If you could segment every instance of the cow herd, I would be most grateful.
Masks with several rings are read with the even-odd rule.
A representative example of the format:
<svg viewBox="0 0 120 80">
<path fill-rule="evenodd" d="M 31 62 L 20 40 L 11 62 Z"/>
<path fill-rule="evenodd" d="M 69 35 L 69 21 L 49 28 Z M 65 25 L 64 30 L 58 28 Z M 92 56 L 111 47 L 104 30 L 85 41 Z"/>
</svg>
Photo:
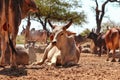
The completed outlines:
<svg viewBox="0 0 120 80">
<path fill-rule="evenodd" d="M 31 45 L 31 42 L 33 47 L 34 47 L 36 42 L 42 43 L 44 43 L 42 44 L 47 43 L 47 39 L 48 35 L 47 37 L 47 31 L 45 30 L 35 30 L 35 28 L 32 28 L 30 31 L 30 27 L 31 23 L 30 20 L 30 16 L 28 17 L 28 21 L 25 29 L 23 26 L 23 29 L 21 33 L 21 36 L 22 34 L 25 38 L 24 47 L 27 48 Z"/>
<path fill-rule="evenodd" d="M 25 18 L 29 13 L 30 12 L 37 12 L 38 10 L 34 0 L 0 0 L 0 45 L 1 53 L 0 66 L 5 66 L 5 54 L 8 47 L 8 52 L 11 54 L 7 57 L 9 57 L 9 62 L 11 66 L 13 68 L 20 64 L 25 63 L 23 64 L 28 64 L 28 60 L 29 61 L 27 53 L 23 51 L 19 50 L 18 50 L 15 48 L 16 44 L 16 39 L 19 28 L 20 22 L 21 24 L 21 19 Z M 64 66 L 69 66 L 76 65 L 80 59 L 81 49 L 80 45 L 77 44 L 81 41 L 79 38 L 75 36 L 77 34 L 68 30 L 67 30 L 71 25 L 73 22 L 72 18 L 71 20 L 70 18 L 69 23 L 63 26 L 59 26 L 53 25 L 48 19 L 48 22 L 52 29 L 52 31 L 49 37 L 49 40 L 50 42 L 45 49 L 43 56 L 40 61 L 36 62 L 35 62 L 31 65 L 41 65 L 46 62 L 47 62 L 48 65 L 55 66 L 59 65 Z M 106 33 L 102 34 L 103 33 L 98 34 L 93 31 L 86 37 L 89 38 L 93 40 L 95 44 L 95 46 L 99 48 L 98 53 L 98 54 L 100 57 L 103 52 L 103 48 L 106 52 L 107 51 L 108 56 L 110 50 L 113 50 L 113 57 L 112 62 L 116 61 L 115 58 L 115 50 L 120 48 L 120 29 L 118 28 L 110 28 L 112 29 L 108 29 Z M 43 30 L 42 31 L 33 29 L 31 31 L 30 28 L 30 21 L 28 21 L 28 23 L 26 27 L 26 30 L 23 26 L 23 31 L 20 33 L 25 35 L 25 43 L 33 42 L 37 42 L 35 41 L 46 43 L 47 41 L 47 32 Z M 107 58 L 107 61 L 109 61 L 109 55 Z M 86 39 L 82 37 L 82 41 Z M 20 61 L 21 57 L 20 57 L 21 55 L 23 59 L 21 60 Z"/>
<path fill-rule="evenodd" d="M 107 57 L 107 61 L 109 61 L 109 54 L 111 49 L 113 51 L 112 55 L 112 59 L 113 58 L 111 62 L 115 62 L 116 61 L 115 58 L 115 50 L 120 49 L 120 28 L 116 27 L 114 27 L 112 28 L 107 30 L 106 33 L 102 34 L 104 33 L 96 34 L 94 31 L 90 32 L 90 33 L 87 37 L 93 40 L 93 41 L 95 45 L 95 46 L 99 48 L 99 52 L 98 50 L 99 53 L 98 54 L 100 57 L 103 52 L 103 50 L 105 50 L 108 56 Z M 120 60 L 120 59 L 118 60 L 119 62 Z"/>
<path fill-rule="evenodd" d="M 54 66 L 58 65 L 65 66 L 69 66 L 74 65 L 78 63 L 80 57 L 80 53 L 79 49 L 76 45 L 74 38 L 75 33 L 68 31 L 67 28 L 69 28 L 72 23 L 72 19 L 67 25 L 63 26 L 56 26 L 52 25 L 50 21 L 49 22 L 49 23 L 53 30 L 50 37 L 51 42 L 50 43 L 45 50 L 43 57 L 41 60 L 33 64 L 38 64 L 40 65 L 44 63 L 46 60 L 48 63 L 48 65 L 54 65 Z"/>
</svg>

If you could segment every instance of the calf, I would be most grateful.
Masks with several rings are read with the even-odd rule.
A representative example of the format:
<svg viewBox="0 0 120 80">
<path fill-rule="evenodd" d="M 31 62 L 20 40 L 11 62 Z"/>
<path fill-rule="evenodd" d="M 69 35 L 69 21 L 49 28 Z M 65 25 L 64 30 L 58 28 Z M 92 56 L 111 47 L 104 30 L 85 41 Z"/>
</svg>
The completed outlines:
<svg viewBox="0 0 120 80">
<path fill-rule="evenodd" d="M 34 63 L 37 64 L 43 64 L 46 59 L 47 59 L 48 62 L 49 60 L 49 65 L 53 65 L 56 66 L 58 64 L 62 66 L 68 66 L 73 65 L 78 63 L 80 57 L 80 53 L 79 49 L 76 45 L 73 35 L 74 35 L 76 34 L 66 30 L 72 23 L 72 21 L 71 21 L 66 25 L 61 27 L 57 27 L 56 25 L 56 27 L 51 24 L 49 20 L 49 23 L 51 26 L 53 30 L 50 38 L 51 40 L 50 44 L 49 44 L 45 50 L 43 57 L 41 60 L 41 61 Z"/>
</svg>

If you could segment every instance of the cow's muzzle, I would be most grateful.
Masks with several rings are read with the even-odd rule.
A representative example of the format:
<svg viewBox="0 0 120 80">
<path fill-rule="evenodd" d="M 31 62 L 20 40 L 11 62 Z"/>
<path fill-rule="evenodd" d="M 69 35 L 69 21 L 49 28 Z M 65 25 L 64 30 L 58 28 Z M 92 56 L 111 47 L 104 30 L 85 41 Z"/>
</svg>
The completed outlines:
<svg viewBox="0 0 120 80">
<path fill-rule="evenodd" d="M 52 45 L 56 45 L 56 41 L 52 41 Z"/>
</svg>

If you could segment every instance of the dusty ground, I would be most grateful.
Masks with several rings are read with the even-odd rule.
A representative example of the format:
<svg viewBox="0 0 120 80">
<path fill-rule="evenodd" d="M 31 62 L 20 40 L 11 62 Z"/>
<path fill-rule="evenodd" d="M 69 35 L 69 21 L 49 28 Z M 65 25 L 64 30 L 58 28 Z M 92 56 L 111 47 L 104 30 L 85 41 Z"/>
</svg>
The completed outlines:
<svg viewBox="0 0 120 80">
<path fill-rule="evenodd" d="M 41 66 L 32 66 L 34 67 L 27 66 L 27 68 L 21 68 L 20 66 L 20 68 L 16 70 L 12 70 L 9 68 L 0 68 L 0 80 L 120 80 L 120 64 L 117 62 L 111 63 L 113 62 L 107 62 L 105 61 L 106 57 L 106 55 L 103 55 L 101 58 L 96 56 L 92 54 L 82 53 L 81 56 L 81 58 L 78 65 L 76 66 L 71 67 L 67 68 L 56 67 L 58 68 L 48 66 L 44 64 Z M 39 58 L 44 54 L 38 54 L 37 52 L 37 58 Z"/>
</svg>

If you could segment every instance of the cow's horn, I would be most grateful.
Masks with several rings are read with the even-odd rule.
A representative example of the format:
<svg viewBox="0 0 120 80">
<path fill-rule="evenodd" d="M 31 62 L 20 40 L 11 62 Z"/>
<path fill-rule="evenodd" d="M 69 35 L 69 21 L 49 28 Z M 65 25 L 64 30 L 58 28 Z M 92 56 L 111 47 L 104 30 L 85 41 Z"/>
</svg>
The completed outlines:
<svg viewBox="0 0 120 80">
<path fill-rule="evenodd" d="M 70 27 L 73 21 L 71 18 L 70 21 L 67 25 L 66 25 L 62 28 L 65 29 L 66 29 Z"/>
<path fill-rule="evenodd" d="M 56 28 L 55 27 L 55 25 L 54 27 L 48 18 L 48 22 L 52 29 Z"/>
</svg>

